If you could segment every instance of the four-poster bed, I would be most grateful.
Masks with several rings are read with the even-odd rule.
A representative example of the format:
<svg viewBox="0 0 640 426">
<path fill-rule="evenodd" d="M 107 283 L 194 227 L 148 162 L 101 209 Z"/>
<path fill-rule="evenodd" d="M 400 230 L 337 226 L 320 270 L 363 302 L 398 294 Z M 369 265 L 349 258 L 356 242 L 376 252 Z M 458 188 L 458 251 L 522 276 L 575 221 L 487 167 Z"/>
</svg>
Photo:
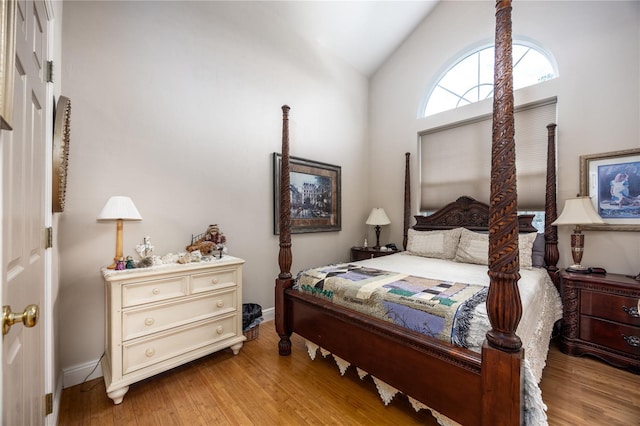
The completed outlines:
<svg viewBox="0 0 640 426">
<path fill-rule="evenodd" d="M 280 336 L 279 355 L 289 355 L 291 351 L 290 334 L 296 333 L 315 344 L 446 417 L 464 425 L 479 424 L 487 425 L 518 424 L 522 423 L 524 366 L 523 343 L 516 332 L 523 312 L 518 284 L 520 277 L 519 233 L 535 231 L 530 224 L 531 217 L 518 220 L 515 161 L 511 36 L 511 1 L 497 1 L 496 6 L 496 52 L 490 206 L 464 196 L 429 217 L 416 216 L 418 223 L 412 228 L 417 231 L 450 230 L 460 227 L 488 231 L 488 274 L 490 282 L 486 296 L 486 311 L 490 324 L 480 353 L 429 337 L 387 321 L 360 313 L 322 298 L 295 289 L 291 268 L 292 260 L 290 222 L 288 106 L 283 106 L 282 153 L 280 193 L 280 231 L 279 272 L 275 288 L 276 330 Z M 549 225 L 556 218 L 555 173 L 555 125 L 550 125 L 548 142 L 545 247 L 546 268 L 552 279 L 557 282 L 557 236 L 555 228 Z M 407 153 L 405 179 L 405 249 L 411 214 L 409 157 Z"/>
</svg>

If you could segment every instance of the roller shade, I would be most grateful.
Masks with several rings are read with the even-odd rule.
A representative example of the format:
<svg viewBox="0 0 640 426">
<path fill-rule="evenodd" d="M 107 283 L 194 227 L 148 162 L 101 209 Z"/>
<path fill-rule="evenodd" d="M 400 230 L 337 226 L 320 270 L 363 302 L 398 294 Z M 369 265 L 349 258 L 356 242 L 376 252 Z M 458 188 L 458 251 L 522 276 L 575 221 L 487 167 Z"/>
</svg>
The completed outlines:
<svg viewBox="0 0 640 426">
<path fill-rule="evenodd" d="M 421 211 L 432 211 L 442 207 L 463 195 L 467 195 L 485 203 L 489 203 L 490 189 L 492 121 L 492 114 L 487 114 L 480 117 L 459 122 L 420 133 L 421 189 Z M 515 127 L 516 163 L 518 198 L 518 211 L 535 211 L 544 210 L 546 186 L 547 146 L 548 135 L 546 125 L 556 122 L 556 111 L 557 97 L 515 108 Z"/>
</svg>

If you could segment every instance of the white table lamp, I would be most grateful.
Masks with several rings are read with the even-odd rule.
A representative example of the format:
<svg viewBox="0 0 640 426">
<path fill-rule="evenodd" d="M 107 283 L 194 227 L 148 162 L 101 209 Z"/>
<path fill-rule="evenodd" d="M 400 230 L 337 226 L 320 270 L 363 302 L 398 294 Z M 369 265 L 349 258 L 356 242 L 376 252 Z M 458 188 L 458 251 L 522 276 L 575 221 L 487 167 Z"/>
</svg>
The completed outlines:
<svg viewBox="0 0 640 426">
<path fill-rule="evenodd" d="M 367 225 L 374 225 L 376 234 L 376 244 L 373 248 L 377 250 L 380 249 L 379 237 L 380 235 L 380 225 L 387 225 L 391 223 L 386 213 L 383 208 L 373 208 L 366 222 Z"/>
<path fill-rule="evenodd" d="M 562 225 L 575 225 L 575 229 L 571 236 L 571 250 L 574 264 L 567 268 L 567 272 L 588 273 L 588 268 L 580 265 L 584 250 L 584 236 L 581 231 L 580 225 L 597 224 L 603 224 L 604 222 L 594 210 L 590 197 L 585 196 L 581 197 L 570 198 L 566 200 L 562 213 L 551 225 L 555 226 Z"/>
<path fill-rule="evenodd" d="M 97 220 L 117 220 L 116 247 L 116 252 L 113 264 L 107 267 L 109 269 L 115 269 L 117 262 L 123 260 L 123 249 L 122 245 L 123 225 L 123 220 L 142 220 L 142 217 L 131 199 L 131 198 L 123 196 L 112 196 L 107 202 L 98 216 Z"/>
</svg>

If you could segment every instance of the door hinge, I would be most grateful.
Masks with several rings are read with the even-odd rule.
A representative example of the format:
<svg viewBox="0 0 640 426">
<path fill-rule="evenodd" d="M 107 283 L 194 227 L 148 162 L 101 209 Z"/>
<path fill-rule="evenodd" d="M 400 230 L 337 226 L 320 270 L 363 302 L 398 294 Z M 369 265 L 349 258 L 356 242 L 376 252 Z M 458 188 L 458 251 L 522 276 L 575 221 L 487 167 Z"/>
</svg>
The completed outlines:
<svg viewBox="0 0 640 426">
<path fill-rule="evenodd" d="M 53 394 L 48 392 L 45 396 L 45 415 L 48 415 L 53 413 Z"/>
<path fill-rule="evenodd" d="M 53 83 L 53 61 L 47 61 L 46 66 L 46 82 L 51 83 Z"/>
<path fill-rule="evenodd" d="M 53 246 L 53 229 L 52 227 L 48 227 L 46 228 L 45 229 L 45 249 L 52 248 Z"/>
</svg>

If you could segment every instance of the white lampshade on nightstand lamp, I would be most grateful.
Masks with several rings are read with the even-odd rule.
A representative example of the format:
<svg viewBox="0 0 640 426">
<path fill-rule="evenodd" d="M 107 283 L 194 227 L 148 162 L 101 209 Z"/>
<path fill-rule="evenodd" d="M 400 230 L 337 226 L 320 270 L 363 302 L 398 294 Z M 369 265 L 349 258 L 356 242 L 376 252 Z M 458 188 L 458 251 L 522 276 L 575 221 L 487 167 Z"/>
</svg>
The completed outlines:
<svg viewBox="0 0 640 426">
<path fill-rule="evenodd" d="M 584 236 L 581 231 L 580 225 L 599 224 L 605 223 L 595 211 L 592 205 L 590 197 L 585 196 L 567 199 L 561 214 L 551 225 L 555 226 L 566 225 L 575 225 L 575 229 L 571 236 L 571 251 L 574 264 L 567 268 L 567 272 L 582 273 L 587 273 L 590 269 L 580 264 L 584 250 Z"/>
<path fill-rule="evenodd" d="M 373 208 L 366 222 L 367 225 L 371 225 L 375 226 L 376 238 L 376 244 L 373 248 L 377 250 L 380 249 L 379 237 L 380 235 L 380 225 L 387 225 L 391 223 L 386 213 L 383 208 Z"/>
<path fill-rule="evenodd" d="M 100 221 L 107 220 L 117 220 L 116 243 L 116 252 L 113 264 L 107 267 L 109 269 L 115 269 L 118 260 L 123 260 L 123 245 L 122 241 L 123 229 L 123 220 L 142 220 L 142 217 L 131 199 L 131 198 L 123 196 L 112 196 L 107 202 L 96 219 Z"/>
</svg>

